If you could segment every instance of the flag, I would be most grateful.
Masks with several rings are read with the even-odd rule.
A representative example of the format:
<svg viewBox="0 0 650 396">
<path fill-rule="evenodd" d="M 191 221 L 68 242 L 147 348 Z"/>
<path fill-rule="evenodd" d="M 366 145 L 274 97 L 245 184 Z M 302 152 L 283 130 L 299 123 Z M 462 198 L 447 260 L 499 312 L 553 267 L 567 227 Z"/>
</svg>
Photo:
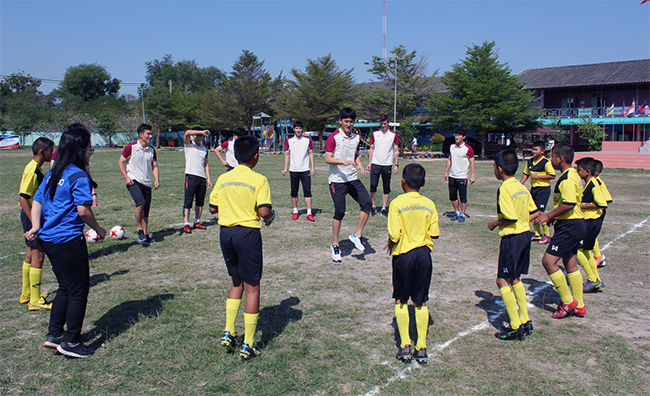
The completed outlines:
<svg viewBox="0 0 650 396">
<path fill-rule="evenodd" d="M 643 104 L 638 107 L 636 111 L 636 115 L 642 114 L 644 107 L 645 106 L 647 106 L 647 102 L 644 102 Z"/>
<path fill-rule="evenodd" d="M 645 106 L 640 107 L 640 113 L 642 113 L 646 115 L 650 114 L 650 106 L 647 104 L 643 105 Z"/>
<path fill-rule="evenodd" d="M 612 105 L 608 111 L 606 115 L 607 116 L 612 115 L 614 112 L 614 104 L 612 104 Z"/>
<path fill-rule="evenodd" d="M 632 104 L 627 110 L 624 109 L 623 117 L 624 116 L 633 115 L 635 111 L 635 103 L 634 100 Z"/>
<path fill-rule="evenodd" d="M 650 1 L 650 0 L 642 0 L 640 4 L 642 5 L 643 4 L 649 1 Z"/>
</svg>

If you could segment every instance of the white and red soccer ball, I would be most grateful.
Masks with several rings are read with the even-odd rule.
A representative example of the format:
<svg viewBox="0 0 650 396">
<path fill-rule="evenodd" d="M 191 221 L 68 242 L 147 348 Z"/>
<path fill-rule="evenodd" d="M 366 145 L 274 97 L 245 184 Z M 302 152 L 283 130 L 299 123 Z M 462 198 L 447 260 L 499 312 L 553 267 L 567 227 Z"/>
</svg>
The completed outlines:
<svg viewBox="0 0 650 396">
<path fill-rule="evenodd" d="M 109 234 L 111 238 L 119 240 L 123 239 L 125 236 L 125 230 L 122 226 L 118 225 L 116 225 L 111 229 Z"/>
<path fill-rule="evenodd" d="M 100 237 L 94 229 L 89 229 L 85 234 L 85 238 L 87 242 L 93 243 L 101 239 L 100 238 Z"/>
</svg>

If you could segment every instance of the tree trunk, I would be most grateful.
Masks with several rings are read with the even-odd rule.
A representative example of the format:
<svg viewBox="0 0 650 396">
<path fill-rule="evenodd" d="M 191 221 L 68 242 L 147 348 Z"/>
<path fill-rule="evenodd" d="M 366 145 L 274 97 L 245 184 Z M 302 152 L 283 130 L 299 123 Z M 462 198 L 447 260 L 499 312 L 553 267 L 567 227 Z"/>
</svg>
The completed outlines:
<svg viewBox="0 0 650 396">
<path fill-rule="evenodd" d="M 484 158 L 485 158 L 486 154 L 486 133 L 481 133 L 481 157 Z"/>
</svg>

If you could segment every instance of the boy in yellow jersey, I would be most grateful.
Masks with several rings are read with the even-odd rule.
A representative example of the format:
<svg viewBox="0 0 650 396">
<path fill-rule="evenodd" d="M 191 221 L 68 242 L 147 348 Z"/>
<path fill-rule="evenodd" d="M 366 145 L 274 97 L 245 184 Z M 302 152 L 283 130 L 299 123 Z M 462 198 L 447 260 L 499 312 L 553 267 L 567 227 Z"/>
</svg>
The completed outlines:
<svg viewBox="0 0 650 396">
<path fill-rule="evenodd" d="M 22 176 L 19 193 L 19 203 L 21 207 L 20 216 L 24 234 L 32 228 L 31 209 L 33 198 L 44 177 L 41 167 L 45 162 L 50 162 L 52 158 L 54 142 L 48 138 L 40 137 L 32 144 L 33 159 L 26 165 Z M 50 310 L 52 305 L 45 300 L 46 295 L 41 293 L 42 266 L 44 259 L 44 252 L 38 241 L 25 239 L 26 249 L 25 259 L 22 266 L 22 290 L 19 300 L 21 304 L 28 303 L 29 311 Z"/>
<path fill-rule="evenodd" d="M 510 320 L 510 325 L 494 335 L 501 340 L 523 340 L 524 336 L 532 334 L 533 325 L 528 316 L 526 293 L 524 286 L 520 279 L 522 274 L 527 274 L 530 262 L 530 222 L 538 216 L 538 207 L 535 203 L 531 194 L 514 176 L 518 167 L 518 158 L 514 151 L 505 149 L 495 156 L 494 173 L 496 178 L 503 181 L 497 192 L 497 209 L 498 219 L 488 222 L 487 227 L 491 231 L 498 227 L 501 239 L 496 282 Z"/>
<path fill-rule="evenodd" d="M 542 264 L 558 292 L 562 302 L 558 306 L 556 312 L 552 314 L 553 318 L 562 318 L 572 314 L 578 316 L 584 316 L 586 312 L 586 307 L 583 300 L 582 277 L 578 267 L 576 254 L 581 240 L 585 234 L 585 225 L 582 211 L 580 207 L 582 195 L 580 185 L 580 179 L 576 171 L 571 165 L 573 161 L 574 152 L 570 145 L 562 142 L 553 147 L 551 154 L 551 162 L 554 168 L 562 173 L 555 184 L 553 200 L 555 209 L 548 213 L 542 213 L 534 220 L 537 225 L 554 221 L 554 234 L 542 259 Z M 557 264 L 561 258 L 567 272 L 567 278 Z"/>
<path fill-rule="evenodd" d="M 595 178 L 599 185 L 599 188 L 601 188 L 605 197 L 608 205 L 612 203 L 613 199 L 605 183 L 600 177 L 603 167 L 603 162 L 595 158 L 596 165 L 596 169 Z M 598 268 L 606 266 L 606 259 L 605 255 L 602 255 L 600 249 L 598 239 L 596 239 L 595 242 L 593 251 L 592 251 L 597 264 Z M 603 221 L 606 215 L 607 209 L 603 209 L 602 212 L 601 221 Z"/>
<path fill-rule="evenodd" d="M 244 322 L 245 334 L 243 343 L 239 349 L 239 355 L 245 360 L 258 356 L 261 352 L 253 342 L 259 315 L 260 283 L 263 267 L 262 253 L 261 224 L 263 218 L 268 226 L 274 218 L 271 202 L 270 190 L 267 178 L 252 170 L 259 161 L 259 141 L 255 136 L 246 135 L 235 139 L 234 150 L 239 165 L 219 177 L 210 196 L 210 213 L 219 213 L 220 237 L 221 250 L 232 282 L 226 304 L 226 324 L 221 343 L 230 352 L 237 351 L 237 341 L 235 330 L 235 325 L 244 292 L 246 296 L 244 311 Z"/>
<path fill-rule="evenodd" d="M 388 221 L 389 238 L 385 249 L 392 255 L 393 283 L 393 297 L 395 301 L 395 314 L 401 343 L 395 358 L 407 362 L 413 359 L 420 363 L 427 363 L 426 337 L 429 318 L 427 303 L 432 273 L 431 253 L 434 239 L 439 237 L 438 216 L 435 205 L 431 200 L 419 194 L 419 190 L 425 183 L 426 172 L 422 166 L 413 162 L 404 168 L 401 183 L 404 193 L 393 200 L 389 208 Z M 413 300 L 418 339 L 413 352 L 409 332 L 408 299 Z"/>
<path fill-rule="evenodd" d="M 555 170 L 549 160 L 544 156 L 545 150 L 545 144 L 541 141 L 535 141 L 532 148 L 533 158 L 528 161 L 525 167 L 520 183 L 523 185 L 530 176 L 531 187 L 530 191 L 538 210 L 544 213 L 551 193 L 550 180 L 555 178 Z M 539 240 L 539 244 L 547 244 L 550 240 L 550 231 L 547 224 L 540 225 L 534 225 L 535 233 L 531 240 Z"/>
<path fill-rule="evenodd" d="M 596 169 L 596 164 L 594 159 L 590 157 L 586 157 L 576 161 L 578 175 L 585 183 L 582 195 L 581 208 L 584 215 L 586 226 L 586 233 L 577 254 L 578 261 L 583 268 L 588 278 L 583 287 L 583 292 L 600 292 L 604 291 L 605 286 L 599 275 L 596 261 L 592 255 L 592 251 L 597 237 L 600 232 L 602 225 L 602 210 L 607 208 L 607 202 L 605 197 L 594 176 Z"/>
</svg>

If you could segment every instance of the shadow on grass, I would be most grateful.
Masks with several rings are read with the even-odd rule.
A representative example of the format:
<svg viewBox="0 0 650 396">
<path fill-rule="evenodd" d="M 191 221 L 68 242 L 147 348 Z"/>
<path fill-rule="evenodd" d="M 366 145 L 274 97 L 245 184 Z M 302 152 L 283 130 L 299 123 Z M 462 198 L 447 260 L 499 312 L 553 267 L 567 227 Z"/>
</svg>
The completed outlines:
<svg viewBox="0 0 650 396">
<path fill-rule="evenodd" d="M 553 285 L 546 282 L 537 281 L 536 279 L 526 278 L 521 281 L 526 285 L 528 285 L 528 293 L 532 293 L 533 297 L 530 303 L 539 309 L 547 311 L 551 313 L 555 312 L 557 305 L 561 303 L 561 300 Z"/>
<path fill-rule="evenodd" d="M 95 351 L 106 342 L 110 342 L 114 338 L 118 336 L 131 327 L 135 325 L 143 318 L 157 317 L 163 309 L 163 303 L 174 298 L 174 294 L 169 293 L 154 296 L 144 300 L 138 300 L 126 301 L 111 309 L 100 318 L 94 322 L 94 328 L 84 335 L 84 338 L 93 342 L 87 345 Z"/>
<path fill-rule="evenodd" d="M 479 290 L 475 291 L 475 295 L 481 299 L 475 306 L 484 310 L 487 314 L 488 321 L 495 329 L 500 330 L 502 326 L 503 322 L 509 322 L 509 318 L 500 295 L 495 295 L 489 292 Z"/>
<path fill-rule="evenodd" d="M 346 236 L 345 239 L 341 239 L 339 242 L 339 245 L 342 257 L 349 256 L 353 257 L 361 261 L 365 261 L 365 256 L 368 254 L 374 254 L 378 252 L 370 244 L 368 239 L 364 237 L 361 238 L 365 249 L 363 252 L 358 251 L 353 243 Z M 356 251 L 358 254 L 351 254 Z"/>
<path fill-rule="evenodd" d="M 92 275 L 90 278 L 90 287 L 93 287 L 100 283 L 108 281 L 112 278 L 110 277 L 116 276 L 123 275 L 129 272 L 129 270 L 119 270 L 109 274 L 104 273 Z"/>
<path fill-rule="evenodd" d="M 289 297 L 276 305 L 264 308 L 259 311 L 258 329 L 262 334 L 261 340 L 258 344 L 260 348 L 264 348 L 275 338 L 281 334 L 289 323 L 301 320 L 303 315 L 302 311 L 291 307 L 300 304 L 300 299 L 296 297 Z"/>
<path fill-rule="evenodd" d="M 417 326 L 415 318 L 415 307 L 412 305 L 408 305 L 409 317 L 409 335 L 413 344 L 412 347 L 413 352 L 418 339 L 417 330 Z M 395 316 L 390 324 L 394 330 L 394 340 L 396 348 L 401 348 L 401 340 Z M 435 323 L 429 314 L 428 327 L 430 327 Z"/>
</svg>

